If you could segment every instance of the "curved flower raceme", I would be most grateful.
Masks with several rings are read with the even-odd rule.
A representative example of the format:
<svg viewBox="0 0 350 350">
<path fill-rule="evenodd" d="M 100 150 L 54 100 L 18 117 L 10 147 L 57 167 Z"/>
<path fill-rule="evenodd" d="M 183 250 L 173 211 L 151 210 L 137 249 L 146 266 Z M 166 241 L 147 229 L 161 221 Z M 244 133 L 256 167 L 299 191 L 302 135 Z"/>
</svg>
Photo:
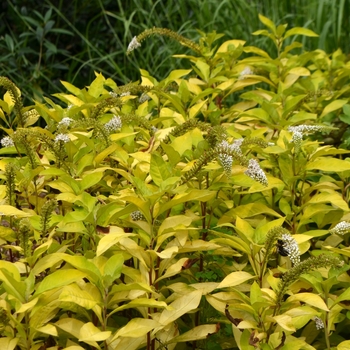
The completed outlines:
<svg viewBox="0 0 350 350">
<path fill-rule="evenodd" d="M 114 115 L 112 119 L 104 125 L 104 128 L 110 133 L 111 133 L 122 127 L 122 122 L 120 117 L 115 115 Z"/>
<path fill-rule="evenodd" d="M 281 239 L 283 242 L 283 247 L 291 261 L 292 261 L 293 265 L 296 265 L 300 263 L 300 252 L 299 247 L 295 239 L 290 234 L 286 233 L 282 234 Z"/>
<path fill-rule="evenodd" d="M 141 47 L 141 45 L 138 41 L 136 36 L 135 35 L 131 41 L 128 46 L 127 51 L 129 53 L 138 48 L 139 47 Z"/>
<path fill-rule="evenodd" d="M 346 221 L 341 221 L 343 222 L 338 223 L 334 228 L 330 230 L 330 233 L 335 233 L 341 235 L 343 235 L 349 232 L 350 232 L 350 223 Z"/>
<path fill-rule="evenodd" d="M 3 147 L 5 148 L 14 146 L 14 143 L 11 137 L 10 136 L 6 136 L 2 138 L 0 142 L 2 146 Z"/>
<path fill-rule="evenodd" d="M 254 159 L 250 159 L 249 161 L 248 168 L 245 172 L 245 174 L 254 180 L 260 183 L 265 186 L 268 186 L 268 181 L 266 175 L 262 169 L 260 167 L 259 163 Z"/>
</svg>

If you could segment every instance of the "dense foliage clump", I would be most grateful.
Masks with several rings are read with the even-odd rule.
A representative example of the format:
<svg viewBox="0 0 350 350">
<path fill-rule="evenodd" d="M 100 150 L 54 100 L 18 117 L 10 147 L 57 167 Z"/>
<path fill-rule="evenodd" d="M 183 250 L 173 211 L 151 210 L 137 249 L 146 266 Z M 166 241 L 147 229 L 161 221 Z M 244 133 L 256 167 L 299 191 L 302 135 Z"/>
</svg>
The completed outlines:
<svg viewBox="0 0 350 350">
<path fill-rule="evenodd" d="M 0 345 L 1 349 L 203 349 L 281 349 L 346 349 L 349 345 L 349 236 L 350 230 L 348 136 L 345 126 L 350 122 L 349 61 L 339 49 L 329 56 L 322 49 L 294 54 L 302 46 L 294 36 L 316 37 L 310 29 L 275 24 L 263 15 L 260 20 L 266 28 L 254 33 L 269 38 L 276 47 L 274 55 L 240 40 L 232 40 L 216 45 L 221 36 L 215 33 L 203 34 L 198 43 L 163 28 L 147 30 L 132 39 L 129 55 L 139 55 L 149 37 L 173 39 L 193 51 L 190 55 L 177 55 L 189 62 L 190 69 L 174 70 L 160 81 L 143 69 L 139 82 L 120 85 L 98 72 L 90 85 L 82 89 L 62 80 L 66 92 L 55 93 L 55 101 L 48 98 L 23 107 L 21 92 L 10 79 L 0 76 L 0 84 L 6 91 L 0 103 L 0 121 L 4 136 L 1 140 L 0 231 L 1 256 L 0 265 Z"/>
</svg>

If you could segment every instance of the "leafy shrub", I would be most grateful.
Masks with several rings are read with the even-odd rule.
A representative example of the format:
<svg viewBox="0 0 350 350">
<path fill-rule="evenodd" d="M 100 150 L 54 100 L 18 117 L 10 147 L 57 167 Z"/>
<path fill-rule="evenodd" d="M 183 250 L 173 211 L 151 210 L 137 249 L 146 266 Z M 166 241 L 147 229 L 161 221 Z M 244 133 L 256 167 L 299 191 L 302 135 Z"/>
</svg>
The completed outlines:
<svg viewBox="0 0 350 350">
<path fill-rule="evenodd" d="M 286 38 L 296 36 L 315 36 L 315 32 L 298 27 L 287 30 L 285 25 L 276 26 L 267 17 L 259 16 L 266 29 L 255 33 L 269 37 L 278 49 L 276 57 L 241 40 L 229 40 L 216 47 L 220 34 L 204 34 L 198 44 L 169 30 L 153 28 L 134 38 L 128 51 L 139 46 L 150 35 L 161 35 L 172 38 L 194 51 L 194 55 L 177 55 L 191 62 L 192 69 L 173 70 L 165 79 L 158 81 L 145 70 L 141 70 L 141 82 L 118 86 L 116 82 L 98 73 L 90 86 L 81 89 L 67 82 L 62 82 L 68 92 L 54 94 L 61 104 L 48 99 L 23 108 L 19 90 L 8 78 L 0 77 L 0 85 L 7 90 L 0 102 L 2 128 L 7 134 L 1 141 L 1 236 L 0 286 L 1 330 L 0 346 L 4 349 L 175 349 L 345 349 L 350 345 L 347 339 L 349 287 L 348 256 L 350 162 L 344 157 L 349 151 L 338 147 L 345 142 L 344 132 L 336 139 L 337 123 L 346 122 L 349 111 L 349 65 L 340 49 L 330 56 L 321 50 L 292 54 L 302 45 L 296 41 L 284 46 Z M 39 120 L 46 128 L 36 126 Z"/>
<path fill-rule="evenodd" d="M 132 56 L 127 59 L 124 54 L 128 43 L 134 35 L 152 27 L 165 27 L 176 31 L 194 40 L 200 39 L 197 29 L 203 32 L 217 31 L 225 34 L 229 38 L 234 37 L 264 48 L 268 52 L 274 52 L 274 46 L 266 37 L 252 37 L 251 33 L 259 29 L 259 21 L 251 21 L 261 13 L 273 19 L 275 23 L 288 23 L 289 27 L 304 26 L 321 35 L 317 38 L 302 37 L 302 43 L 307 50 L 322 49 L 329 53 L 340 47 L 345 54 L 349 54 L 350 25 L 349 27 L 350 9 L 346 1 L 312 0 L 308 1 L 298 0 L 291 2 L 271 0 L 234 1 L 226 0 L 190 0 L 164 1 L 140 0 L 117 1 L 113 0 L 92 0 L 82 3 L 76 0 L 67 2 L 46 0 L 39 8 L 35 0 L 7 0 L 0 3 L 0 75 L 5 75 L 15 82 L 29 102 L 32 95 L 38 101 L 43 93 L 46 96 L 63 90 L 59 80 L 65 80 L 78 86 L 83 86 L 94 79 L 93 71 L 97 71 L 113 79 L 120 85 L 138 79 L 138 67 L 147 68 L 152 76 L 161 79 L 175 69 L 184 68 L 185 61 L 174 60 L 170 55 L 179 48 L 178 42 L 169 43 L 164 40 L 150 41 L 137 58 Z"/>
</svg>

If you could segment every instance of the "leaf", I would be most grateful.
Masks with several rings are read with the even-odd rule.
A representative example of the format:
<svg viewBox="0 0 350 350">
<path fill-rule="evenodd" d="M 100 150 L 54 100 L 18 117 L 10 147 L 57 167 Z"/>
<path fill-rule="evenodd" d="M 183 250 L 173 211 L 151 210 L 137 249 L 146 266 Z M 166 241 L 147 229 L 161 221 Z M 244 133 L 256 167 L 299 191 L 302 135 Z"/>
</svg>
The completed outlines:
<svg viewBox="0 0 350 350">
<path fill-rule="evenodd" d="M 29 217 L 33 215 L 32 214 L 24 212 L 10 205 L 0 205 L 0 215 L 13 216 L 15 216 L 19 218 Z"/>
<path fill-rule="evenodd" d="M 169 94 L 166 93 L 161 91 L 157 91 L 160 95 L 164 97 L 173 104 L 173 105 L 177 111 L 178 112 L 184 117 L 182 118 L 186 118 L 186 113 L 182 104 L 182 102 L 178 96 Z"/>
<path fill-rule="evenodd" d="M 87 274 L 81 271 L 73 269 L 63 269 L 54 272 L 44 278 L 44 279 L 39 285 L 39 286 L 34 294 L 35 295 L 41 294 L 46 291 L 56 288 L 64 286 L 77 281 L 87 276 Z"/>
<path fill-rule="evenodd" d="M 276 32 L 276 28 L 274 24 L 270 19 L 266 17 L 261 14 L 257 15 L 259 16 L 259 20 L 275 34 Z"/>
<path fill-rule="evenodd" d="M 102 331 L 98 328 L 91 322 L 88 322 L 83 325 L 80 329 L 79 336 L 79 341 L 87 342 L 87 343 L 99 341 L 103 341 L 110 337 L 111 333 L 111 331 Z"/>
<path fill-rule="evenodd" d="M 26 287 L 24 282 L 16 280 L 13 276 L 9 271 L 2 268 L 1 270 L 0 268 L 0 281 L 4 282 L 3 283 L 2 286 L 6 291 L 13 298 L 15 298 L 22 303 L 25 303 L 25 295 Z"/>
<path fill-rule="evenodd" d="M 202 325 L 195 327 L 189 331 L 188 331 L 181 335 L 175 337 L 171 339 L 168 343 L 172 343 L 187 342 L 205 339 L 209 336 L 218 332 L 218 328 L 216 324 L 212 324 L 208 325 Z"/>
<path fill-rule="evenodd" d="M 192 189 L 194 190 L 189 190 L 189 192 L 180 194 L 175 196 L 175 197 L 160 207 L 158 215 L 159 215 L 176 205 L 193 200 L 199 201 L 202 202 L 206 202 L 210 200 L 216 195 L 216 191 L 202 190 Z"/>
<path fill-rule="evenodd" d="M 127 323 L 127 325 L 118 330 L 118 331 L 111 341 L 115 340 L 119 337 L 125 337 L 136 338 L 141 337 L 145 335 L 152 330 L 160 325 L 157 321 L 151 319 L 133 318 L 132 320 Z"/>
<path fill-rule="evenodd" d="M 176 151 L 181 155 L 179 156 L 183 155 L 184 152 L 191 149 L 192 147 L 192 140 L 191 136 L 189 132 L 187 132 L 187 133 L 183 135 L 176 138 L 171 144 L 175 150 Z"/>
<path fill-rule="evenodd" d="M 17 314 L 25 312 L 28 310 L 29 310 L 35 306 L 39 299 L 40 298 L 35 298 L 29 302 L 25 303 L 26 304 L 21 304 L 21 305 L 17 311 L 16 309 L 16 312 Z"/>
<path fill-rule="evenodd" d="M 14 350 L 17 344 L 20 339 L 17 337 L 18 338 L 1 337 L 0 340 L 0 348 L 3 350 Z"/>
<path fill-rule="evenodd" d="M 278 316 L 274 316 L 273 318 L 278 324 L 282 328 L 287 331 L 295 332 L 296 330 L 293 324 L 292 318 L 290 316 L 286 315 L 276 315 Z"/>
<path fill-rule="evenodd" d="M 255 278 L 254 276 L 247 272 L 241 271 L 235 271 L 237 272 L 233 272 L 226 276 L 218 286 L 217 288 L 223 288 L 236 286 L 241 284 L 245 282 L 250 279 Z"/>
<path fill-rule="evenodd" d="M 335 173 L 350 170 L 350 162 L 343 160 L 335 158 L 327 157 L 321 157 L 316 160 L 311 162 L 307 162 L 306 169 L 309 170 L 318 170 L 331 172 Z"/>
<path fill-rule="evenodd" d="M 100 96 L 102 93 L 104 89 L 103 84 L 105 80 L 105 79 L 101 73 L 98 73 L 98 74 L 95 72 L 96 77 L 94 81 L 91 83 L 89 88 L 88 91 L 90 95 L 96 98 Z"/>
<path fill-rule="evenodd" d="M 195 118 L 200 111 L 203 106 L 207 103 L 206 99 L 205 101 L 200 102 L 190 107 L 189 113 L 189 117 L 190 119 Z"/>
<path fill-rule="evenodd" d="M 164 160 L 160 155 L 154 153 L 151 155 L 150 170 L 150 174 L 155 184 L 159 186 L 167 179 L 171 176 L 167 163 Z"/>
<path fill-rule="evenodd" d="M 79 96 L 81 92 L 81 90 L 73 85 L 65 81 L 61 81 L 63 80 L 60 81 L 63 86 L 70 92 L 76 96 Z"/>
<path fill-rule="evenodd" d="M 63 318 L 54 323 L 56 324 L 55 325 L 63 330 L 68 333 L 73 335 L 74 337 L 78 339 L 79 338 L 80 330 L 83 326 L 84 324 L 85 323 L 81 321 L 74 318 Z"/>
<path fill-rule="evenodd" d="M 318 37 L 318 34 L 317 34 L 311 30 L 306 28 L 300 27 L 294 27 L 286 32 L 284 38 L 285 39 L 293 35 L 300 35 L 312 37 Z"/>
<path fill-rule="evenodd" d="M 325 115 L 329 114 L 329 113 L 341 108 L 349 101 L 347 100 L 335 100 L 328 104 L 327 105 L 324 109 L 320 116 L 320 118 L 324 117 Z"/>
<path fill-rule="evenodd" d="M 247 42 L 243 40 L 228 40 L 223 43 L 216 52 L 216 54 L 222 52 L 227 52 L 229 48 L 230 45 L 233 45 L 234 47 L 238 47 L 239 45 L 244 46 L 244 44 Z"/>
<path fill-rule="evenodd" d="M 97 257 L 101 255 L 110 248 L 114 245 L 118 243 L 121 239 L 130 235 L 129 233 L 125 233 L 120 227 L 120 232 L 116 233 L 111 233 L 102 237 L 98 244 L 96 254 Z"/>
<path fill-rule="evenodd" d="M 302 302 L 318 308 L 325 311 L 329 311 L 329 310 L 323 299 L 318 295 L 311 293 L 299 293 L 289 297 L 287 300 L 292 302 L 293 301 L 300 301 Z"/>
<path fill-rule="evenodd" d="M 36 331 L 56 337 L 58 336 L 58 334 L 57 330 L 55 326 L 51 324 L 46 324 L 46 325 L 36 329 Z"/>
<path fill-rule="evenodd" d="M 64 287 L 62 292 L 59 296 L 59 300 L 67 302 L 71 302 L 76 304 L 88 310 L 92 309 L 99 301 L 95 299 L 97 298 L 88 292 L 79 288 L 79 286 L 75 284 L 72 284 Z"/>
<path fill-rule="evenodd" d="M 97 184 L 102 178 L 104 174 L 102 173 L 104 172 L 92 172 L 94 173 L 87 174 L 82 176 L 82 181 L 81 179 L 80 185 L 81 191 L 83 191 Z"/>
<path fill-rule="evenodd" d="M 299 76 L 309 76 L 310 74 L 310 72 L 307 68 L 303 67 L 294 67 L 288 71 L 288 74 L 291 74 Z M 301 95 L 304 97 L 307 95 Z"/>
<path fill-rule="evenodd" d="M 232 221 L 233 218 L 238 216 L 241 218 L 246 218 L 251 217 L 262 214 L 267 215 L 269 215 L 277 217 L 281 217 L 282 216 L 264 204 L 262 203 L 249 203 L 249 204 L 238 206 L 237 208 L 231 209 L 222 216 L 219 221 L 218 224 L 223 224 L 223 223 Z"/>
<path fill-rule="evenodd" d="M 162 234 L 166 231 L 170 229 L 174 230 L 175 231 L 178 225 L 181 228 L 189 226 L 193 220 L 189 217 L 184 215 L 179 215 L 177 216 L 172 216 L 165 219 L 162 223 L 158 230 L 158 236 Z"/>
<path fill-rule="evenodd" d="M 350 300 L 350 288 L 347 288 L 344 292 L 337 297 L 336 300 L 335 300 L 333 305 L 340 302 L 344 300 Z"/>
<path fill-rule="evenodd" d="M 163 279 L 174 276 L 175 275 L 181 272 L 183 269 L 184 264 L 188 261 L 188 258 L 181 258 L 175 263 L 171 265 L 167 268 L 166 272 L 161 275 L 155 282 L 156 283 Z"/>
<path fill-rule="evenodd" d="M 349 208 L 347 202 L 343 199 L 341 194 L 337 192 L 330 190 L 326 192 L 322 192 L 315 195 L 307 202 L 307 204 L 324 203 L 328 202 L 332 204 L 333 207 L 339 208 L 345 211 L 345 212 L 349 210 Z"/>
<path fill-rule="evenodd" d="M 170 304 L 169 307 L 172 309 L 168 310 L 164 310 L 161 314 L 159 319 L 159 323 L 165 326 L 172 322 L 177 320 L 183 315 L 197 308 L 200 302 L 202 295 L 201 291 L 194 291 L 190 293 L 180 297 Z"/>
<path fill-rule="evenodd" d="M 110 287 L 116 279 L 120 277 L 122 268 L 123 267 L 124 259 L 123 255 L 121 253 L 112 255 L 107 261 L 104 266 L 104 268 L 103 279 L 105 283 L 105 287 Z"/>
<path fill-rule="evenodd" d="M 350 340 L 345 340 L 347 341 L 344 341 L 339 344 L 338 343 L 337 350 L 349 350 L 350 348 Z"/>
<path fill-rule="evenodd" d="M 240 113 L 240 117 L 250 117 L 264 121 L 268 123 L 272 123 L 272 121 L 268 113 L 264 110 L 260 108 L 256 108 L 243 112 L 241 115 Z"/>
<path fill-rule="evenodd" d="M 95 167 L 97 167 L 101 162 L 102 161 L 108 156 L 114 152 L 118 147 L 118 145 L 114 143 L 105 149 L 101 152 L 97 154 L 93 161 Z"/>
<path fill-rule="evenodd" d="M 126 309 L 133 308 L 141 307 L 154 308 L 168 308 L 168 306 L 165 302 L 161 301 L 158 301 L 154 299 L 142 298 L 138 298 L 133 300 L 128 303 L 116 308 L 111 312 L 110 311 L 109 316 L 115 313 Z"/>
</svg>

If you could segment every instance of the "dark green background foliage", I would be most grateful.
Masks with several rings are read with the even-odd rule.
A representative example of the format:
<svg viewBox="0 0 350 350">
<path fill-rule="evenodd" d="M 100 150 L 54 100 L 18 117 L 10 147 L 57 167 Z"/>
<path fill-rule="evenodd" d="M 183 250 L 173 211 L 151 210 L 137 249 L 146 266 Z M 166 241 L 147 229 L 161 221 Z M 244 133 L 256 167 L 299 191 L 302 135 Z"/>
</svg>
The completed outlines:
<svg viewBox="0 0 350 350">
<path fill-rule="evenodd" d="M 25 95 L 32 95 L 32 91 L 39 97 L 44 92 L 48 94 L 63 90 L 60 80 L 69 81 L 78 86 L 82 87 L 94 78 L 93 71 L 99 71 L 120 83 L 134 81 L 139 78 L 138 68 L 147 68 L 151 74 L 159 79 L 167 75 L 173 69 L 183 67 L 188 63 L 175 60 L 170 56 L 179 52 L 179 45 L 166 39 L 148 40 L 141 55 L 125 57 L 124 53 L 131 38 L 149 27 L 166 27 L 194 40 L 199 38 L 198 30 L 209 32 L 215 30 L 226 35 L 222 41 L 232 38 L 247 40 L 251 44 L 273 53 L 275 49 L 271 42 L 265 37 L 257 37 L 250 34 L 262 27 L 258 19 L 259 12 L 273 20 L 275 24 L 288 23 L 289 28 L 299 26 L 307 27 L 319 34 L 319 38 L 303 38 L 302 42 L 306 50 L 323 49 L 328 53 L 335 51 L 339 46 L 345 54 L 349 53 L 350 25 L 350 0 L 314 0 L 310 1 L 296 0 L 291 1 L 265 0 L 210 0 L 206 1 L 196 0 L 126 0 L 54 1 L 46 0 L 38 7 L 35 0 L 7 0 L 0 3 L 0 75 L 5 75 L 12 79 L 21 89 Z"/>
</svg>

